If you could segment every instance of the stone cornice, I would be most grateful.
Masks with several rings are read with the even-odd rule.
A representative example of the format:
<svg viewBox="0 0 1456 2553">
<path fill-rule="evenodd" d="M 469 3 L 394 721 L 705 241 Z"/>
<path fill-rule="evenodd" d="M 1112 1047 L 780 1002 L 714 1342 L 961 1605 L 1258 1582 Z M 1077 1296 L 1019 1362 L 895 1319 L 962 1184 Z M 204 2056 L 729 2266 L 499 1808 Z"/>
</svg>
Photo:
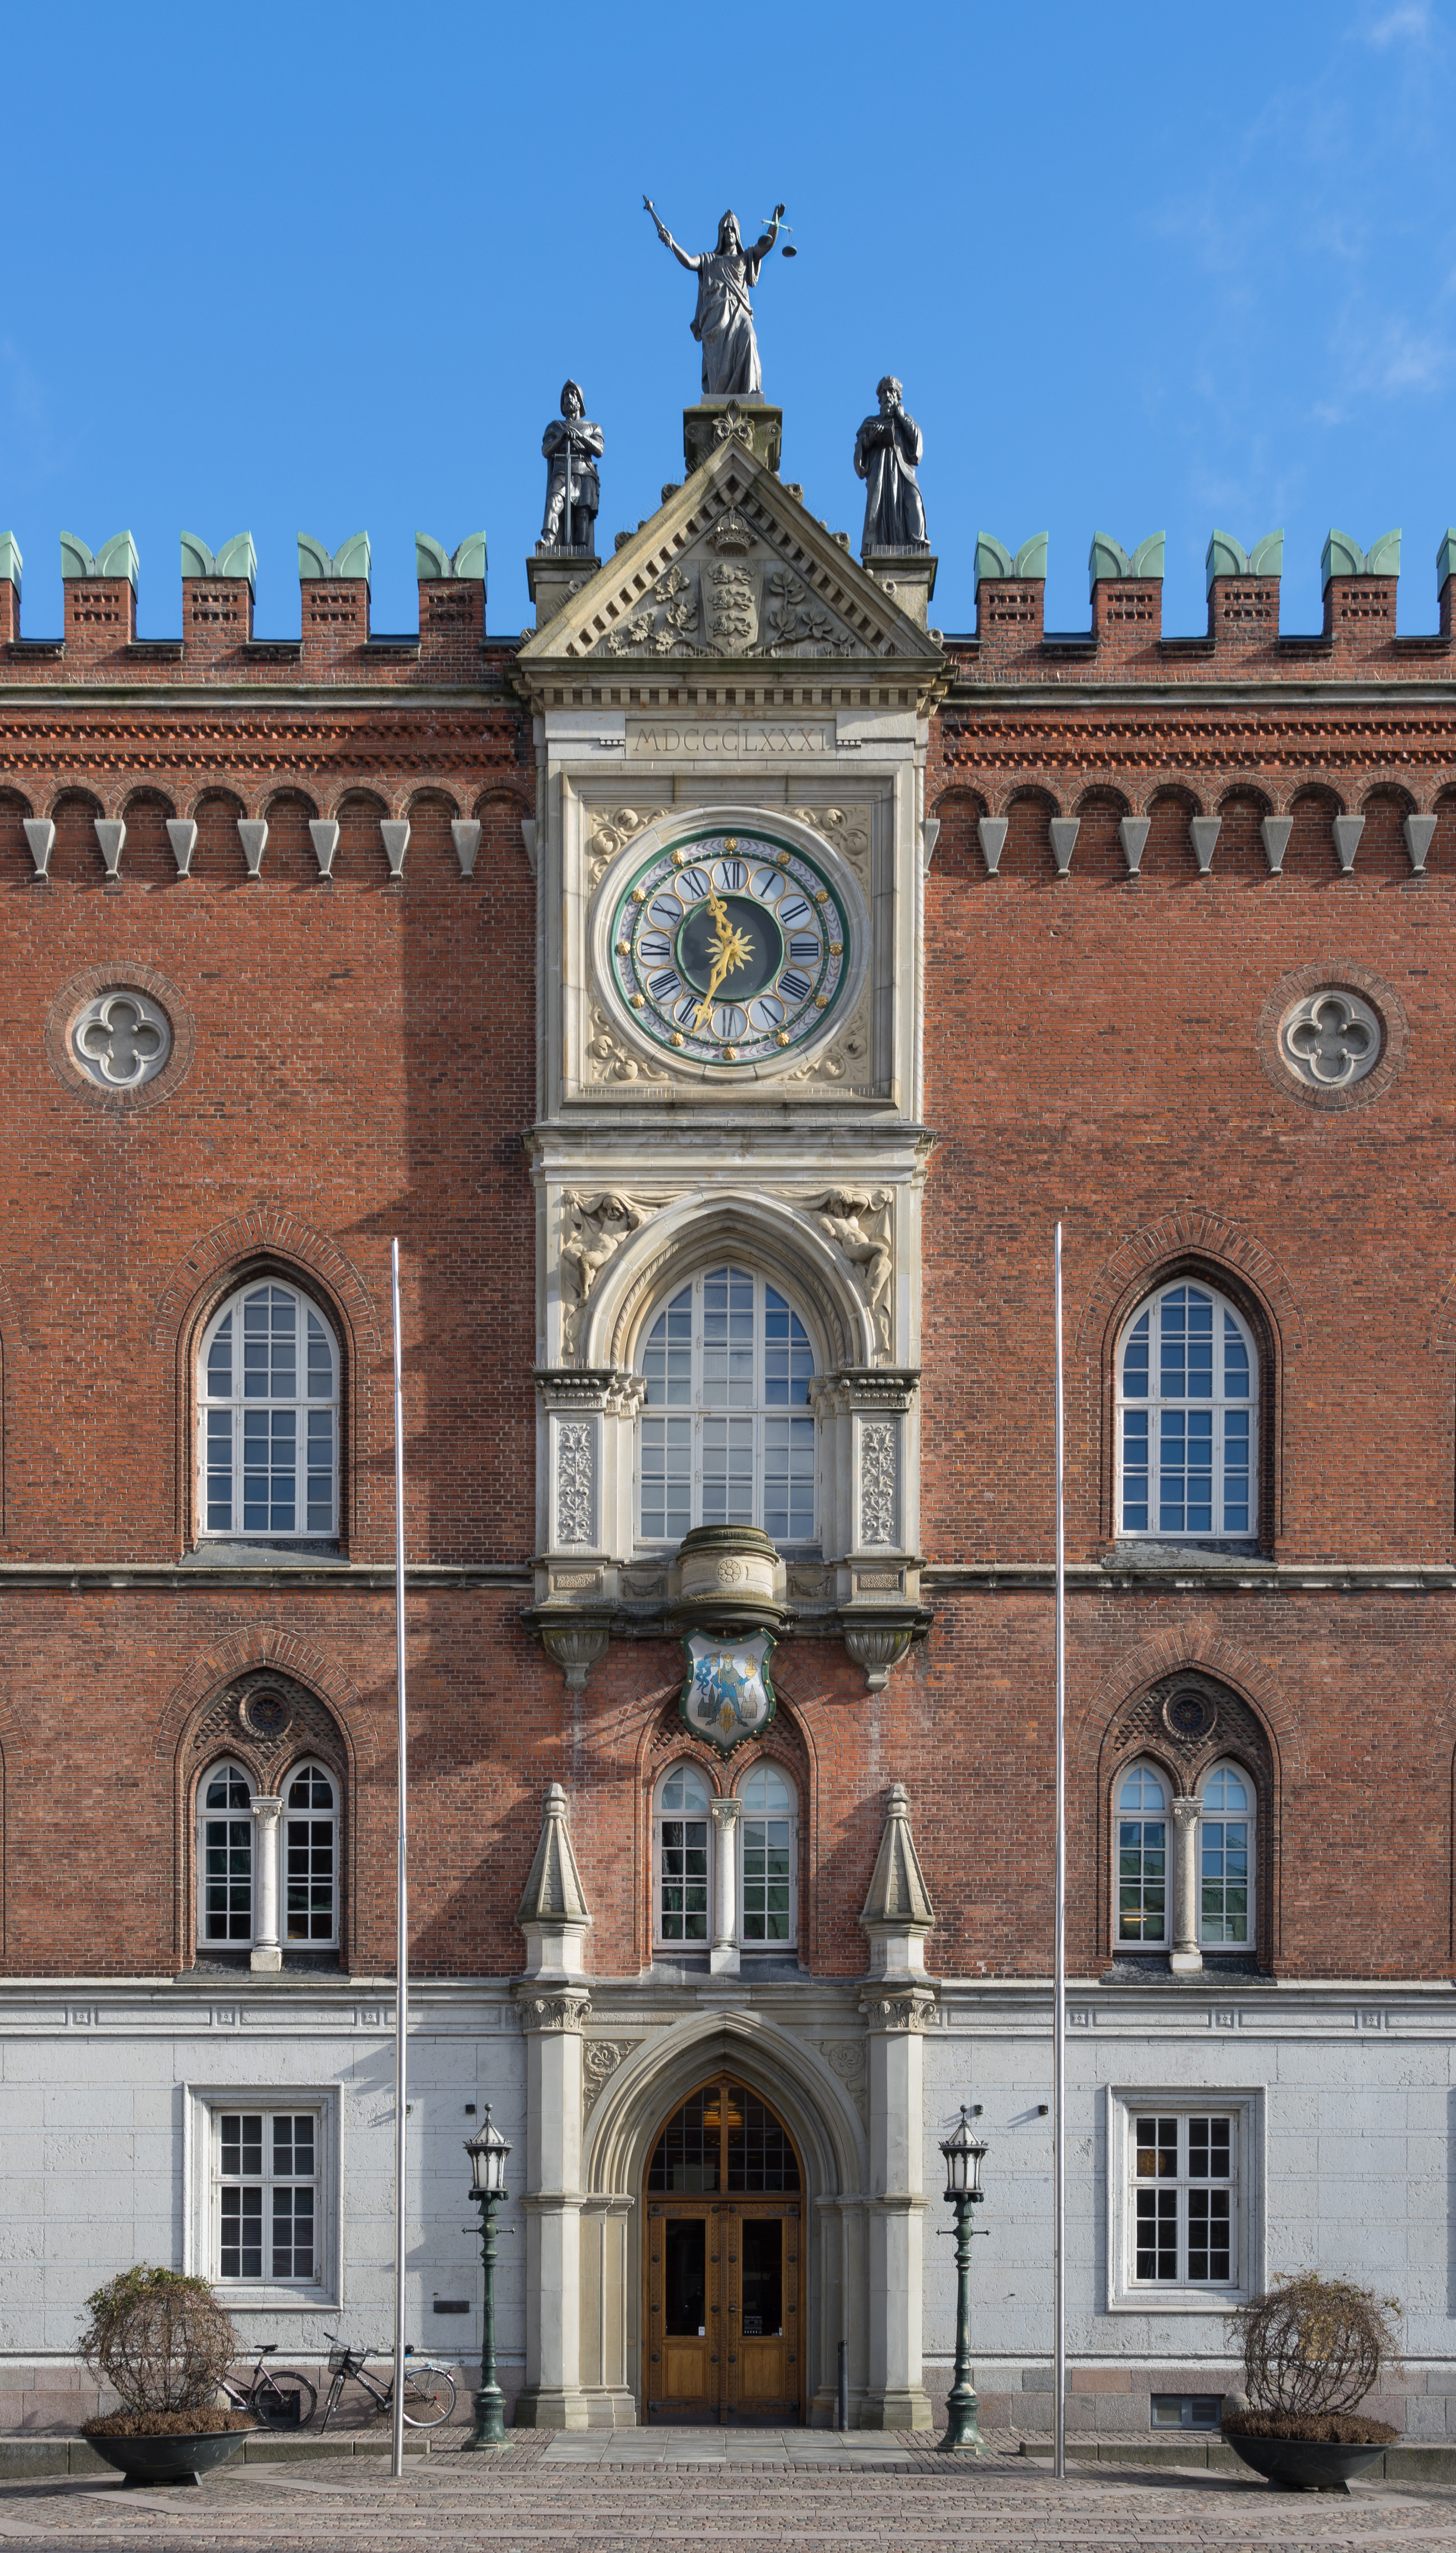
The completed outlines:
<svg viewBox="0 0 1456 2553">
<path fill-rule="evenodd" d="M 1308 1591 L 1456 1593 L 1456 1565 L 1436 1563 L 1273 1562 L 1257 1558 L 1211 1560 L 1205 1557 L 1152 1566 L 1112 1557 L 1104 1562 L 1067 1563 L 1066 1585 L 1077 1590 L 1222 1590 L 1284 1595 Z M 1051 1561 L 924 1563 L 922 1581 L 926 1591 L 944 1596 L 960 1590 L 1054 1588 L 1055 1570 Z"/>
</svg>

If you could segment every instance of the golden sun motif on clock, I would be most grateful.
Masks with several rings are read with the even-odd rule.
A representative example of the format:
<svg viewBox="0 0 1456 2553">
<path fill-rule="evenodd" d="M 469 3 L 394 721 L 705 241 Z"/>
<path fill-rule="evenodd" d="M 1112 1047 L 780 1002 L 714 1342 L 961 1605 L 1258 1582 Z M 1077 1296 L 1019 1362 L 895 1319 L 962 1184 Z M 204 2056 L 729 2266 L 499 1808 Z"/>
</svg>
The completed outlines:
<svg viewBox="0 0 1456 2553">
<path fill-rule="evenodd" d="M 768 834 L 702 832 L 657 851 L 628 880 L 616 900 L 610 925 L 615 987 L 643 1032 L 682 1060 L 728 1066 L 779 1062 L 825 1028 L 846 982 L 851 951 L 848 911 L 831 878 L 803 851 Z"/>
</svg>

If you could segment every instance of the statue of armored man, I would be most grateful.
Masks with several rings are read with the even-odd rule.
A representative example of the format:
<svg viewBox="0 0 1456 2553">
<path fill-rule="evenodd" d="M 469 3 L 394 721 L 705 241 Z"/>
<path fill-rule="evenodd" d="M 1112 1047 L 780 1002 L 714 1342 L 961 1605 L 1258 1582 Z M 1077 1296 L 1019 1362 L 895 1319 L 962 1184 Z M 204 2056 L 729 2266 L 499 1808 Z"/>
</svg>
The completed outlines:
<svg viewBox="0 0 1456 2553">
<path fill-rule="evenodd" d="M 584 394 L 576 382 L 568 380 L 560 395 L 560 421 L 552 420 L 545 429 L 541 448 L 547 463 L 546 506 L 538 549 L 594 552 L 595 520 L 600 504 L 600 478 L 595 464 L 605 448 L 601 426 L 585 418 Z"/>
<path fill-rule="evenodd" d="M 769 227 L 753 246 L 744 248 L 735 215 L 730 209 L 722 216 L 715 251 L 692 255 L 679 246 L 644 195 L 643 202 L 655 224 L 659 238 L 684 268 L 698 276 L 698 300 L 690 331 L 702 346 L 702 397 L 760 397 L 761 374 L 749 291 L 757 282 L 762 260 L 775 246 L 784 205 L 776 205 Z"/>
<path fill-rule="evenodd" d="M 867 485 L 862 551 L 878 550 L 929 549 L 926 515 L 915 472 L 924 450 L 922 432 L 902 407 L 902 384 L 893 377 L 884 377 L 877 386 L 878 413 L 865 419 L 858 430 L 853 455 L 854 471 Z"/>
</svg>

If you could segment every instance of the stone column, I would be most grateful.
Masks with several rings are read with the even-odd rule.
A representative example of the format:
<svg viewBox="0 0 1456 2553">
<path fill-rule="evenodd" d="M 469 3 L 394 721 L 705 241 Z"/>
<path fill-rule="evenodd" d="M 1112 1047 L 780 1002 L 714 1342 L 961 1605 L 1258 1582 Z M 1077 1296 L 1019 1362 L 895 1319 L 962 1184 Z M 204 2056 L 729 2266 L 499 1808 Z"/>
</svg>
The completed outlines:
<svg viewBox="0 0 1456 2553">
<path fill-rule="evenodd" d="M 522 2203 L 525 2221 L 526 2378 L 513 2417 L 521 2427 L 585 2428 L 590 2414 L 581 2384 L 581 2167 L 583 2113 L 583 2025 L 592 2009 L 584 1976 L 586 1937 L 592 1923 L 571 1841 L 566 1796 L 560 1783 L 547 1788 L 537 1850 L 516 1919 L 526 1941 L 526 1977 L 514 1990 L 526 2043 L 526 2147 Z"/>
<path fill-rule="evenodd" d="M 1176 1796 L 1173 1800 L 1173 1943 L 1171 1966 L 1176 1973 L 1197 1973 L 1202 1967 L 1197 1926 L 1198 1890 L 1198 1835 L 1199 1802 L 1196 1796 Z"/>
<path fill-rule="evenodd" d="M 738 1829 L 742 1804 L 735 1798 L 715 1798 L 711 1803 L 711 1813 L 716 1832 L 716 1858 L 714 1935 L 709 1965 L 712 1973 L 738 1973 L 739 1951 L 736 1932 Z"/>
<path fill-rule="evenodd" d="M 910 1984 L 872 1993 L 860 2006 L 868 2039 L 870 2110 L 870 2187 L 867 2199 L 868 2282 L 867 2380 L 859 2425 L 874 2429 L 930 2428 L 932 2408 L 923 2384 L 924 2121 L 923 2033 L 936 1996 L 927 1986 Z"/>
<path fill-rule="evenodd" d="M 523 2203 L 526 2225 L 526 2379 L 514 2412 L 515 2425 L 578 2429 L 588 2426 L 589 2407 L 581 2386 L 581 2170 L 583 2080 L 582 2027 L 591 2010 L 587 1988 L 567 1985 L 522 1994 L 519 2007 L 526 2044 L 526 2147 Z"/>
<path fill-rule="evenodd" d="M 282 1796 L 259 1794 L 252 1800 L 252 1813 L 255 1824 L 255 1905 L 254 1943 L 250 1964 L 253 1971 L 276 1972 L 281 1969 L 281 1949 L 280 1930 L 280 1856 Z"/>
</svg>

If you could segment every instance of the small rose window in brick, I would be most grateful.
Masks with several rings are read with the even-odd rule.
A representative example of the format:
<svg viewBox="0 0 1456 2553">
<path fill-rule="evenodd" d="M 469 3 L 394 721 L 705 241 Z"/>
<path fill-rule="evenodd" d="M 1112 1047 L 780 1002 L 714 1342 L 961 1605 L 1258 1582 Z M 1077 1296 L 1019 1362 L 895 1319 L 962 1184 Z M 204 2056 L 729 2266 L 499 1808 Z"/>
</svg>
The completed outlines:
<svg viewBox="0 0 1456 2553">
<path fill-rule="evenodd" d="M 1343 988 L 1327 988 L 1313 992 L 1288 1011 L 1279 1027 L 1279 1051 L 1286 1065 L 1296 1078 L 1319 1090 L 1345 1088 L 1364 1079 L 1376 1066 L 1384 1047 L 1384 1027 L 1376 1011 L 1358 995 Z"/>
<path fill-rule="evenodd" d="M 171 1022 L 154 999 L 131 987 L 119 987 L 100 994 L 85 1005 L 71 1026 L 70 1049 L 77 1067 L 103 1090 L 134 1090 L 156 1077 L 169 1060 L 173 1043 Z"/>
</svg>

